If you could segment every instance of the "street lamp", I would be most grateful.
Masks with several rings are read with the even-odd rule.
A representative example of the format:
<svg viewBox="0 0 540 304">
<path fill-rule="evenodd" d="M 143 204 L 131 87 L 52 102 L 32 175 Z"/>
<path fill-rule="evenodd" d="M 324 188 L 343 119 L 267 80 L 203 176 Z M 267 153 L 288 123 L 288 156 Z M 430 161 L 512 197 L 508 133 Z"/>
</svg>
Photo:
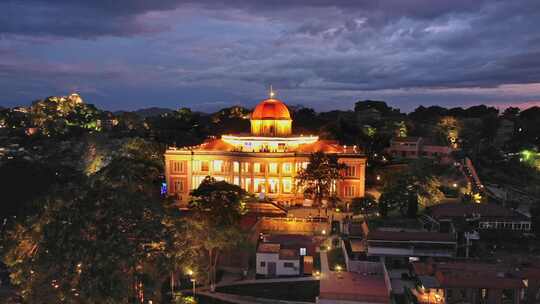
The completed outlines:
<svg viewBox="0 0 540 304">
<path fill-rule="evenodd" d="M 191 278 L 190 281 L 192 282 L 193 294 L 193 296 L 195 296 L 196 280 L 194 277 L 194 273 L 193 270 L 189 269 L 188 268 L 187 273 Z"/>
<path fill-rule="evenodd" d="M 191 281 L 193 285 L 192 284 L 193 292 L 192 291 L 193 295 L 194 297 L 195 295 L 196 281 L 193 277 L 191 280 Z"/>
</svg>

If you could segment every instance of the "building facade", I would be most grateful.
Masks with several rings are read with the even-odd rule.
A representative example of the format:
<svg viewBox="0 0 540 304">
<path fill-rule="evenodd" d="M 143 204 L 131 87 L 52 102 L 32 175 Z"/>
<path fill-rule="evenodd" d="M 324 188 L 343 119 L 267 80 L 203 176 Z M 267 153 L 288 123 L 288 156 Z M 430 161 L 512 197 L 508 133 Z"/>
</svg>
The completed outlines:
<svg viewBox="0 0 540 304">
<path fill-rule="evenodd" d="M 364 197 L 365 172 L 366 158 L 356 147 L 344 146 L 334 141 L 321 140 L 316 136 L 293 135 L 292 130 L 292 121 L 289 111 L 284 103 L 277 99 L 272 98 L 272 93 L 271 98 L 263 101 L 257 105 L 250 117 L 251 127 L 251 134 L 241 135 L 224 135 L 219 138 L 212 138 L 197 146 L 167 149 L 165 156 L 165 167 L 168 194 L 176 197 L 180 203 L 186 203 L 190 200 L 189 193 L 198 186 L 207 175 L 240 186 L 247 191 L 262 196 L 268 197 L 284 205 L 294 204 L 305 201 L 302 191 L 296 187 L 295 177 L 302 168 L 306 168 L 311 154 L 319 151 L 337 156 L 340 163 L 346 164 L 347 168 L 343 173 L 343 178 L 336 182 L 335 189 L 336 196 L 346 202 L 355 197 Z"/>
<path fill-rule="evenodd" d="M 390 147 L 385 150 L 393 157 L 399 159 L 417 159 L 422 157 L 425 158 L 434 159 L 446 164 L 452 162 L 452 153 L 454 150 L 451 146 L 438 145 L 431 142 L 431 141 L 421 137 L 397 137 L 390 140 Z"/>
</svg>

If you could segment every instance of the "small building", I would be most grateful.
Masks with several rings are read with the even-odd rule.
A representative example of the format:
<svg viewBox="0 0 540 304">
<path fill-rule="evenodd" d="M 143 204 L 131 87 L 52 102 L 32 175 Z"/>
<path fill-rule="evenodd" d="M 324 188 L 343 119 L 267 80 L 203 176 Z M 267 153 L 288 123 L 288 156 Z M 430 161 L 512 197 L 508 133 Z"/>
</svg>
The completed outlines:
<svg viewBox="0 0 540 304">
<path fill-rule="evenodd" d="M 473 261 L 459 262 L 438 262 L 429 261 L 412 263 L 412 275 L 416 282 L 416 286 L 410 289 L 409 295 L 414 298 L 416 303 L 424 304 L 433 303 L 437 304 L 456 303 L 468 303 L 472 304 L 491 303 L 507 303 L 511 304 L 528 303 L 538 303 L 538 280 L 540 276 L 540 269 L 528 267 L 515 267 L 515 265 L 501 264 L 493 264 Z"/>
<path fill-rule="evenodd" d="M 320 294 L 316 301 L 317 304 L 380 304 L 391 303 L 391 284 L 387 273 L 382 263 L 369 263 L 368 271 L 363 271 L 361 268 L 356 271 L 338 272 L 329 272 L 322 277 L 320 283 Z"/>
<path fill-rule="evenodd" d="M 464 221 L 474 229 L 481 233 L 486 232 L 494 232 L 499 233 L 504 231 L 509 232 L 531 232 L 531 220 L 526 216 L 516 211 L 508 209 L 499 205 L 489 203 L 477 204 L 446 203 L 433 206 L 428 209 L 428 213 L 432 220 L 439 225 L 447 225 L 452 224 L 450 229 L 457 230 L 455 223 L 459 221 Z"/>
<path fill-rule="evenodd" d="M 257 276 L 272 277 L 295 276 L 311 275 L 313 270 L 313 259 L 315 252 L 316 245 L 312 237 L 301 235 L 268 235 L 260 242 L 257 248 L 256 259 L 256 272 Z"/>
<path fill-rule="evenodd" d="M 398 267 L 412 258 L 431 257 L 455 257 L 457 250 L 457 241 L 454 235 L 450 233 L 442 233 L 429 231 L 397 230 L 370 230 L 367 224 L 363 223 L 363 231 L 367 248 L 367 256 L 370 257 L 376 256 L 386 263 L 393 263 Z"/>
<path fill-rule="evenodd" d="M 392 157 L 400 159 L 417 159 L 421 157 L 439 160 L 442 163 L 452 163 L 452 157 L 451 153 L 455 150 L 448 146 L 435 144 L 428 139 L 421 137 L 396 137 L 391 139 L 390 143 L 390 147 L 386 149 L 387 151 Z"/>
</svg>

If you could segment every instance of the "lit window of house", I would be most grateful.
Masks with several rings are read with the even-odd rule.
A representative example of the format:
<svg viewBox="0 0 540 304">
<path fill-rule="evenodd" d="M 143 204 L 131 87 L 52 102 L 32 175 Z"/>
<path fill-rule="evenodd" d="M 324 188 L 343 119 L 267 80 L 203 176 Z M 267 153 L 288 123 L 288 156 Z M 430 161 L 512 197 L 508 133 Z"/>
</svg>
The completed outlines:
<svg viewBox="0 0 540 304">
<path fill-rule="evenodd" d="M 209 171 L 209 162 L 207 161 L 201 161 L 200 167 L 200 171 L 206 172 Z"/>
<path fill-rule="evenodd" d="M 356 176 L 356 166 L 352 165 L 348 165 L 346 169 L 346 176 L 352 177 Z"/>
<path fill-rule="evenodd" d="M 273 179 L 269 179 L 268 182 L 269 185 L 268 190 L 269 193 L 277 193 L 278 191 L 278 181 L 279 180 L 271 178 Z"/>
<path fill-rule="evenodd" d="M 184 171 L 184 162 L 182 161 L 171 161 L 171 169 L 172 173 L 183 173 Z"/>
<path fill-rule="evenodd" d="M 263 178 L 255 178 L 254 181 L 254 192 L 259 193 L 265 193 L 266 191 L 265 187 L 266 189 L 265 179 Z"/>
<path fill-rule="evenodd" d="M 278 173 L 278 164 L 276 163 L 270 163 L 269 166 L 269 173 L 276 174 Z"/>
<path fill-rule="evenodd" d="M 291 193 L 292 191 L 292 180 L 287 178 L 282 180 L 283 187 L 282 190 L 283 193 Z"/>
<path fill-rule="evenodd" d="M 282 172 L 285 173 L 292 173 L 292 164 L 290 163 L 283 163 L 282 168 Z"/>
<path fill-rule="evenodd" d="M 212 170 L 215 172 L 222 172 L 223 166 L 223 161 L 221 160 L 213 160 L 213 165 Z"/>
<path fill-rule="evenodd" d="M 240 163 L 235 161 L 234 163 L 233 161 L 233 171 L 236 173 L 238 173 L 240 169 Z"/>
<path fill-rule="evenodd" d="M 245 162 L 243 163 L 242 164 L 242 173 L 246 173 L 250 172 L 250 163 Z"/>
<path fill-rule="evenodd" d="M 251 191 L 251 178 L 246 178 L 244 181 L 244 190 L 249 191 Z"/>
<path fill-rule="evenodd" d="M 172 191 L 175 193 L 180 193 L 184 192 L 184 183 L 182 179 L 174 179 L 172 185 L 173 183 L 173 187 Z"/>
<path fill-rule="evenodd" d="M 351 185 L 348 185 L 344 187 L 344 193 L 345 197 L 354 197 L 355 195 L 355 186 Z"/>
<path fill-rule="evenodd" d="M 264 164 L 258 163 L 254 163 L 253 167 L 254 173 L 263 173 L 265 172 L 265 168 Z"/>
</svg>

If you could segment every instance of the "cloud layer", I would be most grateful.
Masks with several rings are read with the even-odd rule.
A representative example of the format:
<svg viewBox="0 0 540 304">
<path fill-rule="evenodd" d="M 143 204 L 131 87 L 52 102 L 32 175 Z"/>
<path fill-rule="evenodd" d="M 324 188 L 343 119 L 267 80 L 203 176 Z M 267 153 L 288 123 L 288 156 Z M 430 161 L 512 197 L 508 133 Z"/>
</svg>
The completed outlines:
<svg viewBox="0 0 540 304">
<path fill-rule="evenodd" d="M 230 1 L 122 0 L 7 0 L 0 3 L 0 31 L 0 105 L 22 104 L 40 97 L 77 90 L 91 102 L 110 109 L 131 109 L 148 106 L 180 107 L 189 106 L 202 110 L 213 110 L 227 104 L 252 105 L 265 96 L 265 89 L 270 83 L 278 88 L 279 96 L 291 104 L 302 104 L 320 109 L 350 108 L 357 99 L 383 99 L 407 111 L 421 104 L 464 105 L 483 102 L 502 105 L 531 103 L 540 100 L 540 4 L 537 0 L 508 1 L 432 0 L 342 1 L 269 1 L 237 0 Z"/>
</svg>

